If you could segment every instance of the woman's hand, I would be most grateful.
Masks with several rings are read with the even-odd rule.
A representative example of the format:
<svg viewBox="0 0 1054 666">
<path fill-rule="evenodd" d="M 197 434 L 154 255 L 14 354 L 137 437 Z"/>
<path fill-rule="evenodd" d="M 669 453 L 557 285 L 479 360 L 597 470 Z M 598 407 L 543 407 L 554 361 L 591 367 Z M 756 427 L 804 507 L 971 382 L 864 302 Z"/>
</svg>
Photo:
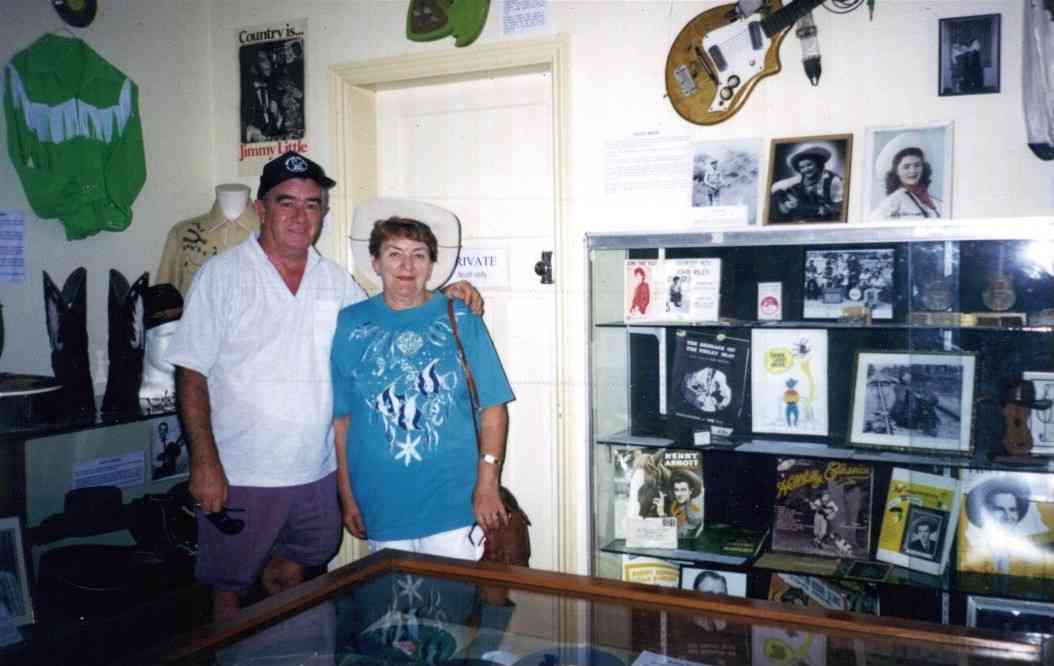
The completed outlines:
<svg viewBox="0 0 1054 666">
<path fill-rule="evenodd" d="M 477 486 L 473 495 L 473 501 L 475 517 L 478 524 L 483 527 L 485 531 L 495 529 L 509 523 L 509 516 L 505 506 L 502 502 L 496 484 L 493 488 Z"/>
<path fill-rule="evenodd" d="M 476 288 L 470 283 L 466 281 L 459 281 L 445 287 L 441 290 L 448 298 L 456 298 L 462 300 L 466 305 L 475 315 L 483 315 L 484 303 L 483 298 Z"/>
<path fill-rule="evenodd" d="M 346 497 L 342 495 L 341 499 L 342 511 L 342 520 L 343 524 L 350 533 L 357 538 L 366 540 L 366 533 L 364 520 L 356 501 L 349 493 Z"/>
</svg>

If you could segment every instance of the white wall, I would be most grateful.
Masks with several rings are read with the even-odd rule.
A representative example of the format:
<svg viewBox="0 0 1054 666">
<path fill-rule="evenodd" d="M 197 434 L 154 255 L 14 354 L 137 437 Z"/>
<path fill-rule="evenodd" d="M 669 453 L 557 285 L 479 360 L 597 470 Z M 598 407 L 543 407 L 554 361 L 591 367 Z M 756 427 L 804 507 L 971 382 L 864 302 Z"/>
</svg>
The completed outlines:
<svg viewBox="0 0 1054 666">
<path fill-rule="evenodd" d="M 781 48 L 785 71 L 761 83 L 738 116 L 713 127 L 694 126 L 680 119 L 664 97 L 663 70 L 668 47 L 687 20 L 718 3 L 558 0 L 552 3 L 549 32 L 570 35 L 570 142 L 567 157 L 569 246 L 561 249 L 565 274 L 556 277 L 569 313 L 564 344 L 580 352 L 570 374 L 573 403 L 567 406 L 574 433 L 567 445 L 577 447 L 584 465 L 587 449 L 584 233 L 676 228 L 687 222 L 686 191 L 614 196 L 604 195 L 604 143 L 649 129 L 697 140 L 744 137 L 770 138 L 848 132 L 855 134 L 853 173 L 862 174 L 865 127 L 952 120 L 955 124 L 953 208 L 957 217 L 1047 215 L 1051 210 L 1054 164 L 1037 161 L 1026 148 L 1021 103 L 1022 0 L 878 0 L 873 22 L 864 8 L 840 17 L 820 9 L 816 13 L 824 67 L 820 87 L 810 87 L 801 70 L 799 47 L 792 35 Z M 98 21 L 85 34 L 94 47 L 140 83 L 150 176 L 130 231 L 73 243 L 64 241 L 57 223 L 30 220 L 28 284 L 0 287 L 5 316 L 11 323 L 2 369 L 49 372 L 40 293 L 40 268 L 63 275 L 81 263 L 89 267 L 93 346 L 105 345 L 105 269 L 114 266 L 129 274 L 154 269 L 164 232 L 177 220 L 207 208 L 212 183 L 255 180 L 237 177 L 237 73 L 233 36 L 235 29 L 273 21 L 307 17 L 308 128 L 319 162 L 330 162 L 327 66 L 375 58 L 453 49 L 452 38 L 430 43 L 409 42 L 404 35 L 408 0 L 243 0 L 167 2 L 163 0 L 106 0 Z M 938 18 L 1002 12 L 1002 92 L 991 96 L 937 97 Z M 45 2 L 21 0 L 5 12 L 18 20 L 0 26 L 6 57 L 58 22 Z M 26 207 L 20 186 L 7 160 L 0 160 L 0 207 Z M 501 1 L 495 0 L 480 43 L 500 42 Z M 860 219 L 863 181 L 856 177 L 850 188 L 850 221 Z M 579 548 L 579 570 L 588 566 L 584 537 Z M 339 240 L 323 235 L 323 246 L 331 249 Z M 584 474 L 580 476 L 580 495 L 585 498 Z"/>
</svg>

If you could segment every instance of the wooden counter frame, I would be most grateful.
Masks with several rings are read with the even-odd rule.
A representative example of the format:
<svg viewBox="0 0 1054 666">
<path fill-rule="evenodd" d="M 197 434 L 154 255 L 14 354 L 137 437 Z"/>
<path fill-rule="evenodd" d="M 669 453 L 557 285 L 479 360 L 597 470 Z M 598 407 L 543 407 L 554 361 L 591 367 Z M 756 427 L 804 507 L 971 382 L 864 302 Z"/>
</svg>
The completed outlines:
<svg viewBox="0 0 1054 666">
<path fill-rule="evenodd" d="M 831 631 L 867 639 L 886 639 L 904 642 L 925 642 L 969 652 L 1041 662 L 1042 655 L 1050 656 L 1051 643 L 1031 635 L 1010 635 L 991 631 L 812 608 L 806 609 L 768 601 L 738 598 L 577 575 L 383 550 L 248 607 L 236 617 L 223 623 L 205 625 L 126 663 L 164 663 L 182 660 L 202 651 L 213 651 L 231 643 L 247 632 L 274 624 L 329 596 L 344 587 L 375 575 L 397 570 L 416 574 L 467 578 L 480 584 L 500 584 L 526 590 L 615 603 L 628 603 L 678 610 L 716 614 L 749 622 L 788 624 L 804 630 Z"/>
</svg>

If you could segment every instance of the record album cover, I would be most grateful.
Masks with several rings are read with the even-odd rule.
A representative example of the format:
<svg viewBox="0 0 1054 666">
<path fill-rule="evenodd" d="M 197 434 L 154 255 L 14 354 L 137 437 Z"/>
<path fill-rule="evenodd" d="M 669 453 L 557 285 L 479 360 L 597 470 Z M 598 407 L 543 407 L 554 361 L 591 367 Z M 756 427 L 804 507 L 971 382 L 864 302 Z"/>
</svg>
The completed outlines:
<svg viewBox="0 0 1054 666">
<path fill-rule="evenodd" d="M 768 595 L 770 600 L 806 607 L 818 607 L 831 610 L 859 612 L 874 615 L 879 615 L 879 597 L 876 585 L 851 581 L 835 581 L 819 577 L 785 573 L 772 573 Z"/>
<path fill-rule="evenodd" d="M 872 488 L 872 467 L 864 464 L 817 459 L 779 459 L 777 466 L 775 513 L 772 549 L 831 557 L 864 559 L 868 557 L 870 548 L 870 512 Z"/>
<path fill-rule="evenodd" d="M 673 415 L 687 422 L 697 429 L 708 430 L 722 436 L 731 436 L 740 416 L 745 390 L 747 363 L 750 345 L 746 340 L 717 335 L 696 333 L 678 330 L 675 335 L 675 343 L 671 402 Z"/>
<path fill-rule="evenodd" d="M 975 572 L 990 574 L 1003 574 L 1025 578 L 1054 578 L 1054 475 L 1022 472 L 963 470 L 961 480 L 961 513 L 958 528 L 958 571 Z"/>
</svg>

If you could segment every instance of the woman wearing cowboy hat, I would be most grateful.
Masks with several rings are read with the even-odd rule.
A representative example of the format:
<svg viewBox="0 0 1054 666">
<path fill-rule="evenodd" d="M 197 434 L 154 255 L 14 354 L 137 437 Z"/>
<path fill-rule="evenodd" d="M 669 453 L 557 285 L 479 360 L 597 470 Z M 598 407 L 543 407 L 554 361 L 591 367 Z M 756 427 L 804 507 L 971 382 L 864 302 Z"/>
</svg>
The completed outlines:
<svg viewBox="0 0 1054 666">
<path fill-rule="evenodd" d="M 885 172 L 884 181 L 886 196 L 871 213 L 870 219 L 877 220 L 908 218 L 942 218 L 943 202 L 928 191 L 934 176 L 932 166 L 927 160 L 924 148 L 927 142 L 921 135 L 913 133 L 898 135 L 884 147 L 877 157 L 875 166 L 876 174 Z"/>
</svg>

